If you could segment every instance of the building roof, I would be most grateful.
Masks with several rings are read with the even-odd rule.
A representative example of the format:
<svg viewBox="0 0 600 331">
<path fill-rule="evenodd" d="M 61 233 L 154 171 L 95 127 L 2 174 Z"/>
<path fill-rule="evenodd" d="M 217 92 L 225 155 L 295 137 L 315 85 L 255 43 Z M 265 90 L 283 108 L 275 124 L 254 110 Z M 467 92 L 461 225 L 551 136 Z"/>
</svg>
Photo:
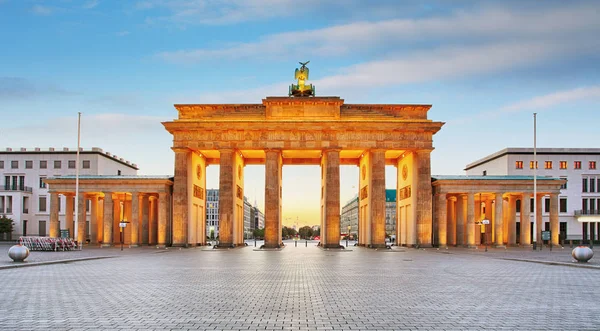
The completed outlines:
<svg viewBox="0 0 600 331">
<path fill-rule="evenodd" d="M 473 176 L 463 175 L 432 175 L 432 181 L 443 180 L 519 180 L 530 181 L 534 179 L 534 176 L 529 176 L 507 175 L 506 176 L 500 175 Z M 561 180 L 563 179 L 553 177 L 541 176 L 537 176 L 536 180 Z"/>
<path fill-rule="evenodd" d="M 5 148 L 5 150 L 0 151 L 0 155 L 17 154 L 76 154 L 77 152 L 76 148 L 70 149 L 65 147 L 61 149 L 51 147 L 47 149 L 42 149 L 38 147 L 32 149 L 22 148 L 13 150 L 13 148 Z M 107 158 L 113 161 L 129 167 L 136 170 L 140 170 L 136 164 L 112 154 L 108 152 L 103 151 L 103 149 L 96 147 L 92 147 L 91 149 L 87 150 L 80 148 L 80 154 L 83 155 L 96 154 Z"/>
<path fill-rule="evenodd" d="M 536 154 L 543 155 L 600 155 L 600 148 L 536 148 Z M 468 170 L 490 161 L 501 157 L 507 155 L 533 155 L 533 148 L 513 148 L 509 147 L 489 155 L 483 158 L 468 164 L 464 170 Z"/>
</svg>

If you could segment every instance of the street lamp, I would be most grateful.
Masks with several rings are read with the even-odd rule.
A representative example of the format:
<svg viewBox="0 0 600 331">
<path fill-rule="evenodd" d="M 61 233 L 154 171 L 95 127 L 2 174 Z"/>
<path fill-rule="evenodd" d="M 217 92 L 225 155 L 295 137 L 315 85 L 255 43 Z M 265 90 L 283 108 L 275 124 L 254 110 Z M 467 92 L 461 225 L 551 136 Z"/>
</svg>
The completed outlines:
<svg viewBox="0 0 600 331">
<path fill-rule="evenodd" d="M 126 221 L 126 219 L 124 219 L 119 223 L 120 233 L 121 247 L 121 251 L 123 251 L 124 235 L 124 230 L 129 222 Z"/>
</svg>

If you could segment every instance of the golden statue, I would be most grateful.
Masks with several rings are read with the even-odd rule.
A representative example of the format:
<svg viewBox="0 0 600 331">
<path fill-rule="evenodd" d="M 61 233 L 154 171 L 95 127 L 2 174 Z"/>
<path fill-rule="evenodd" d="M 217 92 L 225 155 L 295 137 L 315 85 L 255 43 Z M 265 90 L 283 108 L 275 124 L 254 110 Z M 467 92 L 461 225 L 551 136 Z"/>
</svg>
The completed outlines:
<svg viewBox="0 0 600 331">
<path fill-rule="evenodd" d="M 295 73 L 295 78 L 298 82 L 298 84 L 292 84 L 289 89 L 289 96 L 299 97 L 314 96 L 315 94 L 315 87 L 311 84 L 305 84 L 305 82 L 309 77 L 309 68 L 305 66 L 311 61 L 305 62 L 299 62 L 301 65 L 300 69 L 296 68 Z"/>
</svg>

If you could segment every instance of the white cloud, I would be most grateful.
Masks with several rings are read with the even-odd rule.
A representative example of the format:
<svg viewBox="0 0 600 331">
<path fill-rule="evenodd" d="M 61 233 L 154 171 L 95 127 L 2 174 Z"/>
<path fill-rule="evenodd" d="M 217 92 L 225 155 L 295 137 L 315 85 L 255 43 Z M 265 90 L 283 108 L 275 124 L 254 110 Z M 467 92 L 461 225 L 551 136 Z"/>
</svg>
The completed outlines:
<svg viewBox="0 0 600 331">
<path fill-rule="evenodd" d="M 48 16 L 54 13 L 54 9 L 53 7 L 38 5 L 34 5 L 31 10 L 35 15 L 46 16 Z"/>
<path fill-rule="evenodd" d="M 120 31 L 115 34 L 119 37 L 123 37 L 128 35 L 131 33 L 128 31 Z"/>
<path fill-rule="evenodd" d="M 284 57 L 301 53 L 307 53 L 318 56 L 337 56 L 359 52 L 367 52 L 381 48 L 395 48 L 425 41 L 452 44 L 511 41 L 544 39 L 561 40 L 574 38 L 583 42 L 593 40 L 600 31 L 600 12 L 597 7 L 585 5 L 543 9 L 536 8 L 536 13 L 500 8 L 488 8 L 466 12 L 457 12 L 450 16 L 416 19 L 397 19 L 374 22 L 358 22 L 319 29 L 281 33 L 269 35 L 256 42 L 248 43 L 239 43 L 219 48 L 210 49 L 206 48 L 165 52 L 157 54 L 159 58 L 176 63 L 192 63 L 212 59 L 226 58 L 231 59 L 259 56 Z"/>
<path fill-rule="evenodd" d="M 98 0 L 89 0 L 91 1 L 87 1 L 83 6 L 84 9 L 92 9 L 98 6 L 99 2 Z"/>
<path fill-rule="evenodd" d="M 512 112 L 545 109 L 553 107 L 564 103 L 585 100 L 590 100 L 600 99 L 600 85 L 596 85 L 596 86 L 582 87 L 564 91 L 560 91 L 540 96 L 534 97 L 530 99 L 521 101 L 501 108 L 501 112 Z"/>
</svg>

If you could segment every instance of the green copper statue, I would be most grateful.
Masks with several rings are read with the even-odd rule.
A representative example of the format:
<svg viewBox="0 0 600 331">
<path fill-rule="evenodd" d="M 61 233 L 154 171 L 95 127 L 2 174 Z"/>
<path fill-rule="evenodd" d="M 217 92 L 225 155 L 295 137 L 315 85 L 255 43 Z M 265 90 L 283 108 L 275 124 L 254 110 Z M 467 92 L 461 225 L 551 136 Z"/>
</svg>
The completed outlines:
<svg viewBox="0 0 600 331">
<path fill-rule="evenodd" d="M 289 88 L 289 96 L 300 97 L 315 96 L 315 87 L 311 84 L 305 84 L 305 82 L 309 77 L 309 68 L 305 66 L 311 61 L 306 62 L 299 62 L 301 65 L 300 69 L 296 68 L 295 73 L 295 77 L 298 81 L 298 84 L 292 84 Z"/>
</svg>

